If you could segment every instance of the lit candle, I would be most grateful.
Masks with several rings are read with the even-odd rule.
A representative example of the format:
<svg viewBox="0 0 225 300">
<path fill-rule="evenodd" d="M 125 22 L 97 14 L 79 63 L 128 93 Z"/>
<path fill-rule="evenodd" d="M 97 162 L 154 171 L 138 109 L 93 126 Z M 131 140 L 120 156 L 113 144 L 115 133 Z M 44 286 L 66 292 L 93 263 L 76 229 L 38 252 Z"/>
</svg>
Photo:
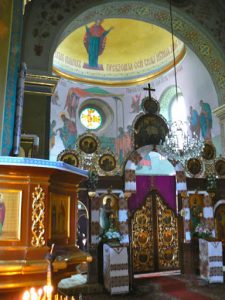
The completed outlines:
<svg viewBox="0 0 225 300">
<path fill-rule="evenodd" d="M 35 288 L 31 288 L 30 291 L 30 296 L 31 300 L 38 300 L 38 296 L 36 292 Z"/>
<path fill-rule="evenodd" d="M 25 300 L 29 300 L 30 299 L 30 295 L 29 291 L 25 291 L 23 295 L 23 298 L 21 299 Z"/>
<path fill-rule="evenodd" d="M 53 288 L 51 285 L 47 285 L 45 286 L 44 287 L 44 291 L 46 295 L 48 300 L 52 300 L 51 299 Z"/>
<path fill-rule="evenodd" d="M 39 288 L 37 293 L 38 295 L 38 300 L 42 300 L 41 299 L 43 293 L 43 290 L 40 288 Z"/>
</svg>

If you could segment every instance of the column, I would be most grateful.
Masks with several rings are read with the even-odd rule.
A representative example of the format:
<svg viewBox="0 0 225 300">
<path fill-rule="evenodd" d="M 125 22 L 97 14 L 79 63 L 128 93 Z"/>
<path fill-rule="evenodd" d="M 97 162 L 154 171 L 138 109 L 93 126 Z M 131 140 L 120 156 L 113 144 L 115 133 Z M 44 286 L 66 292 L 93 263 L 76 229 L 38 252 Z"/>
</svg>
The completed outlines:
<svg viewBox="0 0 225 300">
<path fill-rule="evenodd" d="M 217 108 L 213 111 L 214 115 L 219 119 L 219 121 L 221 132 L 221 152 L 222 156 L 225 156 L 225 104 L 223 104 L 223 105 Z"/>
</svg>

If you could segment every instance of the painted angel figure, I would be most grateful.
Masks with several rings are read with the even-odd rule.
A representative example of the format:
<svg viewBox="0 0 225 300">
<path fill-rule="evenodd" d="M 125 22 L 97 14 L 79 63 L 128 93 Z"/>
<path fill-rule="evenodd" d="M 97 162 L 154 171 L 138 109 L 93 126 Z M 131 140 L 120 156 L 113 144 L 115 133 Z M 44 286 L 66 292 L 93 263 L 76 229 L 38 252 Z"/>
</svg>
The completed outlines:
<svg viewBox="0 0 225 300">
<path fill-rule="evenodd" d="M 137 95 L 139 94 L 137 94 L 133 96 L 132 99 L 131 107 L 132 111 L 129 113 L 139 113 L 140 109 L 141 94 Z"/>
</svg>

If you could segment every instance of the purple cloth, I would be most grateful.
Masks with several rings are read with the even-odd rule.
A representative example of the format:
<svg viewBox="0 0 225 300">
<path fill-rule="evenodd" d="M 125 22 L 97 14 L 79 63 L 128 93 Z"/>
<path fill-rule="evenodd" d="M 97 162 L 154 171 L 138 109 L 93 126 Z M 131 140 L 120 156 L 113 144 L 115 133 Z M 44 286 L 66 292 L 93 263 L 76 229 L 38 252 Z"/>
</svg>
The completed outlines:
<svg viewBox="0 0 225 300">
<path fill-rule="evenodd" d="M 168 205 L 174 211 L 176 211 L 176 183 L 175 176 L 136 176 L 136 194 L 134 194 L 129 198 L 128 203 L 129 210 L 133 212 L 134 211 L 139 207 L 141 206 L 150 190 L 153 188 L 157 190 L 157 191 L 162 197 Z"/>
</svg>

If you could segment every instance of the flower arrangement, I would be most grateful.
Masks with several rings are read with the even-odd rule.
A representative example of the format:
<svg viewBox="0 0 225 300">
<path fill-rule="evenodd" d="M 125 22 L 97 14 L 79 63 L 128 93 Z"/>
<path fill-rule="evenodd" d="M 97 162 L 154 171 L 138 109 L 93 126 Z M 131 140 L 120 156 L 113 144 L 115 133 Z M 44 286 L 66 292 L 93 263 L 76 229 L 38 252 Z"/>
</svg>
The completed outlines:
<svg viewBox="0 0 225 300">
<path fill-rule="evenodd" d="M 207 223 L 206 224 L 205 220 L 203 220 L 195 227 L 195 231 L 193 232 L 193 236 L 201 238 L 211 238 L 212 236 L 212 231 L 209 227 Z"/>
<path fill-rule="evenodd" d="M 117 231 L 110 231 L 110 230 L 106 232 L 102 235 L 102 239 L 106 239 L 107 241 L 112 240 L 116 240 L 114 239 L 121 240 L 121 234 Z"/>
<path fill-rule="evenodd" d="M 114 246 L 119 246 L 120 244 L 120 242 L 122 238 L 122 234 L 115 229 L 109 228 L 108 230 L 99 235 L 99 237 L 103 243 L 107 243 Z"/>
<path fill-rule="evenodd" d="M 103 243 L 108 243 L 118 245 L 120 245 L 120 240 L 121 242 L 122 237 L 121 233 L 117 230 L 118 226 L 118 222 L 116 214 L 112 213 L 111 213 L 108 218 L 105 219 L 108 221 L 103 224 L 105 225 L 103 231 L 99 236 L 99 237 Z"/>
</svg>

